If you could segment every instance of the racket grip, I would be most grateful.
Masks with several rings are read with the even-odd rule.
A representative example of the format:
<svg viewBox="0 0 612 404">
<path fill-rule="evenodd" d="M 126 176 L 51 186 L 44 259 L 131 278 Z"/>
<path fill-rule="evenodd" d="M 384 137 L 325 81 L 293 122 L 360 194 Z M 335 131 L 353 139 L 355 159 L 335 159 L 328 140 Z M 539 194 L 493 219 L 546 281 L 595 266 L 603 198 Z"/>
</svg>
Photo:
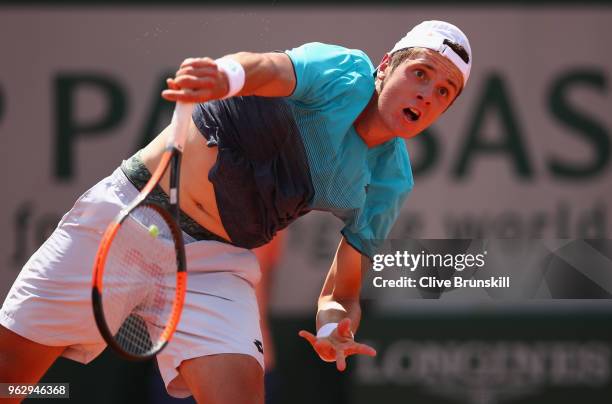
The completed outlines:
<svg viewBox="0 0 612 404">
<path fill-rule="evenodd" d="M 177 102 L 173 114 L 171 122 L 171 131 L 166 144 L 167 148 L 173 147 L 181 151 L 182 153 L 187 136 L 192 113 L 195 104 L 189 103 Z"/>
</svg>

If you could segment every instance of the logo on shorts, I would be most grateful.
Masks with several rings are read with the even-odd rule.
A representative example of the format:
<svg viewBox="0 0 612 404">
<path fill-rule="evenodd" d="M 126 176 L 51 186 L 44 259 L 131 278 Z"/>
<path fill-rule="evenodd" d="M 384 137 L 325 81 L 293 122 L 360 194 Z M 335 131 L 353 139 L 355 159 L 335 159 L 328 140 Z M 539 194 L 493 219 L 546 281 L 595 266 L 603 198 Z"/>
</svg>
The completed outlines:
<svg viewBox="0 0 612 404">
<path fill-rule="evenodd" d="M 254 344 L 260 353 L 262 354 L 264 353 L 263 346 L 262 342 L 256 339 L 256 340 L 253 341 Z"/>
</svg>

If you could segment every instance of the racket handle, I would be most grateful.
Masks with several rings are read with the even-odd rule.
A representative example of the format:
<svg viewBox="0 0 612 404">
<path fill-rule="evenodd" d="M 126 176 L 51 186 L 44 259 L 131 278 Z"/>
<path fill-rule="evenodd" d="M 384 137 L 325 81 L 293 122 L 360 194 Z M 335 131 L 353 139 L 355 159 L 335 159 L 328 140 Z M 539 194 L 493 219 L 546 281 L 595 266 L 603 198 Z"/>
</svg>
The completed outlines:
<svg viewBox="0 0 612 404">
<path fill-rule="evenodd" d="M 171 131 L 166 144 L 167 148 L 174 147 L 182 152 L 187 136 L 192 113 L 195 104 L 189 103 L 177 102 L 173 114 L 171 124 Z"/>
</svg>

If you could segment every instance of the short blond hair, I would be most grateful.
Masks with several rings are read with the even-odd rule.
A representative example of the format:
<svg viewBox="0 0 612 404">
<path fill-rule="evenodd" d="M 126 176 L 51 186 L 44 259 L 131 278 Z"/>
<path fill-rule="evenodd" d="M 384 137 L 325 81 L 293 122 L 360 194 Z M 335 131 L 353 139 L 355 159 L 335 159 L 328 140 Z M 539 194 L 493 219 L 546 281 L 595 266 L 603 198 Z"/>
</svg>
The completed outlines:
<svg viewBox="0 0 612 404">
<path fill-rule="evenodd" d="M 427 50 L 423 48 L 407 48 L 393 53 L 390 60 L 389 65 L 391 72 L 395 70 L 398 66 L 406 60 L 412 59 L 416 59 L 422 55 L 427 53 Z"/>
</svg>

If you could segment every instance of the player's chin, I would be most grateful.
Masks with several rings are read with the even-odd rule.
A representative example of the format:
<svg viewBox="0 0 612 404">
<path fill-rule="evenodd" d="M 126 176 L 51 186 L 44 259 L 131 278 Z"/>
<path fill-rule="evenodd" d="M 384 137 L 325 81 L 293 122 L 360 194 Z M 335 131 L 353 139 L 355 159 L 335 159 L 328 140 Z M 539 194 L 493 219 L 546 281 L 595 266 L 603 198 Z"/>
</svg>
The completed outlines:
<svg viewBox="0 0 612 404">
<path fill-rule="evenodd" d="M 419 135 L 424 131 L 430 126 L 432 122 L 426 122 L 425 120 L 421 121 L 416 121 L 404 124 L 402 128 L 402 133 L 401 137 L 407 139 L 415 137 Z"/>
<path fill-rule="evenodd" d="M 413 137 L 417 135 L 424 130 L 423 126 L 420 122 L 416 121 L 410 121 L 406 119 L 401 119 L 398 126 L 396 124 L 395 132 L 397 136 L 404 138 L 409 138 Z"/>
</svg>

